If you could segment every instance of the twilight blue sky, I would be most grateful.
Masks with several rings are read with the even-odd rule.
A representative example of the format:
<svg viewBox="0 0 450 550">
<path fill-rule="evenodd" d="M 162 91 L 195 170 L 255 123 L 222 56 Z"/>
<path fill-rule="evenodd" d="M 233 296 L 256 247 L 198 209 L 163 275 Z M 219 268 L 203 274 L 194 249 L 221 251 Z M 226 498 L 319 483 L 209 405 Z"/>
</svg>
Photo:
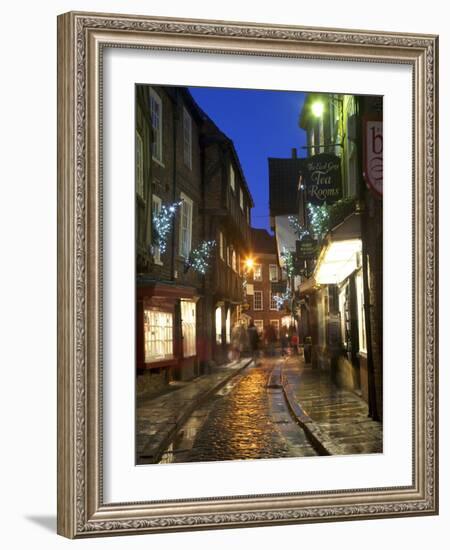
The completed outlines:
<svg viewBox="0 0 450 550">
<path fill-rule="evenodd" d="M 199 105 L 226 135 L 233 141 L 241 162 L 255 205 L 252 211 L 252 226 L 270 230 L 268 199 L 268 157 L 287 158 L 291 156 L 291 148 L 297 147 L 299 156 L 305 156 L 305 149 L 299 148 L 307 143 L 305 132 L 298 127 L 298 118 L 304 99 L 304 92 L 295 92 L 189 87 L 191 93 Z"/>
</svg>

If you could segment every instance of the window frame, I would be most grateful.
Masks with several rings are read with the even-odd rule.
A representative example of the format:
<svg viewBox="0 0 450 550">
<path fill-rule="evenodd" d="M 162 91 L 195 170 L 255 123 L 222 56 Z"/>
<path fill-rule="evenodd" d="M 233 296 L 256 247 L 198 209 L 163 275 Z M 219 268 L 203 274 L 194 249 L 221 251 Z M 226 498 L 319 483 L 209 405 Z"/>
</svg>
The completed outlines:
<svg viewBox="0 0 450 550">
<path fill-rule="evenodd" d="M 230 187 L 234 195 L 236 192 L 236 175 L 233 164 L 231 162 L 230 164 L 229 179 L 230 183 Z"/>
<path fill-rule="evenodd" d="M 152 307 L 144 308 L 143 316 L 144 330 L 144 362 L 147 364 L 157 363 L 163 361 L 171 360 L 175 358 L 174 337 L 174 316 L 173 312 L 168 311 Z M 146 314 L 153 315 L 164 315 L 170 317 L 171 324 L 166 326 L 160 325 L 149 325 L 158 327 L 164 334 L 164 329 L 171 329 L 171 339 L 164 339 L 154 340 L 154 342 L 163 342 L 162 346 L 164 347 L 166 343 L 171 343 L 171 353 L 155 355 L 152 357 L 147 354 L 147 347 L 150 349 L 151 339 L 147 337 L 148 332 L 145 328 L 146 323 L 145 318 Z"/>
<path fill-rule="evenodd" d="M 219 255 L 221 260 L 225 261 L 225 254 L 224 250 L 225 248 L 225 244 L 224 235 L 222 231 L 220 229 L 219 234 Z"/>
<path fill-rule="evenodd" d="M 216 345 L 220 345 L 223 343 L 222 340 L 223 332 L 222 334 L 223 322 L 223 317 L 222 306 L 216 306 L 214 314 L 215 324 L 215 341 Z M 218 314 L 219 312 L 220 320 L 220 325 L 219 325 L 218 320 Z M 220 331 L 218 331 L 219 326 L 221 326 L 220 327 Z"/>
<path fill-rule="evenodd" d="M 367 338 L 365 322 L 365 311 L 364 298 L 363 281 L 363 277 L 362 268 L 355 273 L 356 306 L 357 304 L 357 314 L 359 349 L 359 353 L 365 356 L 367 355 Z"/>
<path fill-rule="evenodd" d="M 162 266 L 163 264 L 161 257 L 161 251 L 159 246 L 153 246 L 153 260 L 155 264 L 160 265 Z M 155 204 L 158 204 L 158 214 L 161 210 L 162 204 L 162 199 L 158 196 L 154 194 L 152 194 L 152 220 L 155 212 L 154 207 Z"/>
<path fill-rule="evenodd" d="M 144 144 L 143 139 L 140 132 L 136 129 L 136 147 L 135 152 L 136 174 L 136 194 L 143 200 L 145 200 L 144 174 Z M 138 162 L 138 150 L 140 157 L 140 162 Z"/>
<path fill-rule="evenodd" d="M 256 263 L 254 264 L 253 273 L 253 281 L 256 282 L 262 282 L 263 280 L 263 264 L 261 263 Z M 256 271 L 257 265 L 259 268 L 259 274 L 257 278 L 256 274 Z"/>
<path fill-rule="evenodd" d="M 253 311 L 263 311 L 264 309 L 263 291 L 261 290 L 254 290 L 253 299 Z M 256 297 L 257 293 L 260 296 L 261 300 L 261 307 L 256 307 Z"/>
<path fill-rule="evenodd" d="M 279 272 L 278 265 L 276 264 L 269 264 L 269 282 L 279 282 Z M 274 279 L 272 276 L 272 268 L 275 268 L 275 271 L 276 275 Z"/>
<path fill-rule="evenodd" d="M 236 251 L 233 246 L 232 248 L 231 255 L 231 262 L 233 271 L 237 273 L 237 256 Z"/>
<path fill-rule="evenodd" d="M 150 119 L 151 127 L 153 135 L 151 150 L 153 160 L 163 166 L 163 129 L 163 104 L 162 99 L 158 93 L 152 88 L 150 88 Z M 153 108 L 153 102 L 157 104 L 159 108 L 158 122 L 158 126 L 156 129 L 154 125 L 154 120 L 153 113 L 155 112 Z M 155 149 L 157 154 L 159 155 L 155 154 Z"/>
<path fill-rule="evenodd" d="M 178 250 L 179 256 L 187 260 L 192 249 L 192 236 L 193 214 L 194 202 L 192 199 L 182 192 L 180 194 L 180 199 L 182 202 L 180 208 L 179 236 L 179 243 Z M 187 252 L 183 248 L 184 243 L 183 238 L 184 229 L 183 224 L 185 210 L 187 205 L 189 206 L 190 210 L 190 216 L 188 220 L 188 225 L 187 229 L 188 233 L 188 239 Z"/>
<path fill-rule="evenodd" d="M 180 304 L 181 327 L 182 335 L 182 342 L 183 358 L 195 357 L 197 354 L 197 308 L 195 300 L 181 299 Z M 193 307 L 194 313 L 194 322 L 185 321 L 185 314 L 183 311 L 183 305 L 188 305 Z M 193 331 L 193 338 L 191 332 L 191 331 Z"/>
<path fill-rule="evenodd" d="M 278 307 L 276 303 L 274 302 L 273 301 L 273 296 L 277 296 L 281 293 L 276 292 L 272 292 L 270 289 L 269 294 L 269 309 L 272 311 L 278 311 Z"/>
</svg>

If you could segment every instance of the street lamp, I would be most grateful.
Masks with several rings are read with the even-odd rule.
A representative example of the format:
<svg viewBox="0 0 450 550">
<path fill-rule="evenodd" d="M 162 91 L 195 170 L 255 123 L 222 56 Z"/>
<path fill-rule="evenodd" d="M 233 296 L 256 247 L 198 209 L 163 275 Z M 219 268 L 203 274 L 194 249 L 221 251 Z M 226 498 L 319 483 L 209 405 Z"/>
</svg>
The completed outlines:
<svg viewBox="0 0 450 550">
<path fill-rule="evenodd" d="M 323 115 L 324 109 L 324 103 L 321 101 L 315 101 L 311 106 L 311 110 L 314 116 L 316 117 L 320 117 Z"/>
<path fill-rule="evenodd" d="M 327 111 L 332 103 L 335 106 L 339 109 L 339 122 L 341 141 L 343 138 L 343 129 L 344 123 L 343 116 L 343 99 L 339 97 L 335 97 L 334 95 L 326 94 L 321 99 L 317 99 L 310 104 L 309 108 L 312 115 L 318 119 L 323 119 L 326 109 Z M 342 141 L 341 142 L 331 143 L 324 143 L 301 146 L 305 149 L 319 150 L 322 148 L 339 146 L 343 149 L 344 145 Z"/>
<path fill-rule="evenodd" d="M 249 271 L 253 270 L 254 266 L 254 259 L 250 257 L 246 259 L 245 258 L 244 264 L 247 271 Z"/>
</svg>

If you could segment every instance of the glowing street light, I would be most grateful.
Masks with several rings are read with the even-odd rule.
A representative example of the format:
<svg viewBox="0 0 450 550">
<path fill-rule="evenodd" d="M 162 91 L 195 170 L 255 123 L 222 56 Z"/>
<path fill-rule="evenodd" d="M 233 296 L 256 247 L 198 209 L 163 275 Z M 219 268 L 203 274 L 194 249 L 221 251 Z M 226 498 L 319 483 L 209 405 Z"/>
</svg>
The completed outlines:
<svg viewBox="0 0 450 550">
<path fill-rule="evenodd" d="M 324 103 L 321 101 L 316 101 L 311 105 L 311 109 L 314 116 L 319 117 L 320 117 L 323 115 L 324 109 Z"/>
<path fill-rule="evenodd" d="M 250 257 L 246 259 L 245 260 L 244 264 L 246 268 L 246 269 L 250 271 L 251 270 L 254 268 L 254 259 Z"/>
</svg>

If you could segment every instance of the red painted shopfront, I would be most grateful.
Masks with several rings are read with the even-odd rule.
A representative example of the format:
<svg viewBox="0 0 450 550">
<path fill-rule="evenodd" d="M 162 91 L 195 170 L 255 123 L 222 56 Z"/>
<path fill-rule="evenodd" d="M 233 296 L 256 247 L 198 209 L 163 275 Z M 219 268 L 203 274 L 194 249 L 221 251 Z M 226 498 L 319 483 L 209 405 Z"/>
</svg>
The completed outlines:
<svg viewBox="0 0 450 550">
<path fill-rule="evenodd" d="M 142 373 L 149 369 L 168 369 L 168 379 L 188 379 L 197 374 L 198 366 L 198 355 L 197 351 L 198 343 L 198 318 L 197 309 L 199 297 L 195 288 L 157 282 L 137 287 L 136 304 L 136 357 L 138 373 Z"/>
</svg>

